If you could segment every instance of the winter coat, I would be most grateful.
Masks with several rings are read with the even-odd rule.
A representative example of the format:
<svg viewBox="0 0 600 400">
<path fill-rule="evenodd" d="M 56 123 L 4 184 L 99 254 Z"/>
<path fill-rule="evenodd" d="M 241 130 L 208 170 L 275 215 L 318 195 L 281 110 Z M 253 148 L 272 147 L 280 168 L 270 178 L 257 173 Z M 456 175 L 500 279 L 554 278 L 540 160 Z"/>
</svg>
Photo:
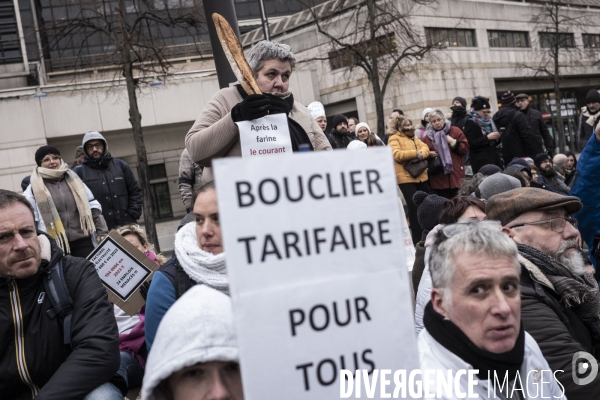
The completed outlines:
<svg viewBox="0 0 600 400">
<path fill-rule="evenodd" d="M 241 156 L 241 145 L 239 139 L 239 129 L 231 117 L 231 109 L 243 100 L 236 86 L 222 89 L 216 93 L 204 108 L 187 134 L 185 140 L 185 145 L 192 160 L 204 167 L 203 176 L 205 181 L 209 182 L 214 180 L 211 167 L 213 158 Z M 315 151 L 324 150 L 331 150 L 331 145 L 316 122 L 309 113 L 308 109 L 296 100 L 288 116 L 298 123 L 304 130 L 308 136 Z"/>
<path fill-rule="evenodd" d="M 556 175 L 551 178 L 538 173 L 538 183 L 545 186 L 545 189 L 556 193 L 565 195 L 569 195 L 569 187 Z"/>
<path fill-rule="evenodd" d="M 179 192 L 183 203 L 187 211 L 190 212 L 193 208 L 192 200 L 193 194 L 199 190 L 204 184 L 202 177 L 203 167 L 193 162 L 190 157 L 187 149 L 184 149 L 180 157 L 179 170 Z"/>
<path fill-rule="evenodd" d="M 451 189 L 458 188 L 460 184 L 465 178 L 464 162 L 463 157 L 469 153 L 469 144 L 467 139 L 461 130 L 456 127 L 451 127 L 447 135 L 448 135 L 457 140 L 456 145 L 452 148 L 450 148 L 450 153 L 454 169 L 452 173 L 450 174 L 441 173 L 430 177 L 430 189 Z M 425 135 L 423 141 L 431 151 L 435 151 L 435 148 L 432 142 L 427 135 Z"/>
<path fill-rule="evenodd" d="M 564 370 L 556 376 L 565 388 L 566 394 L 570 399 L 600 399 L 600 374 L 589 384 L 580 386 L 574 383 L 572 377 L 572 367 L 574 354 L 580 351 L 588 352 L 598 360 L 598 351 L 594 352 L 597 343 L 593 341 L 591 333 L 571 308 L 567 307 L 559 294 L 554 290 L 552 285 L 543 273 L 531 262 L 519 255 L 521 266 L 520 288 L 521 294 L 521 320 L 525 329 L 536 341 L 553 371 Z"/>
<path fill-rule="evenodd" d="M 497 148 L 496 144 L 496 140 L 488 140 L 487 136 L 482 133 L 482 130 L 472 118 L 465 120 L 464 134 L 469 144 L 470 157 L 470 161 L 473 172 L 473 174 L 477 173 L 482 166 L 489 164 L 496 165 L 502 169 L 504 166 L 501 149 Z"/>
<path fill-rule="evenodd" d="M 422 241 L 415 244 L 415 258 L 411 275 L 413 291 L 414 295 L 416 296 L 420 281 L 421 281 L 425 266 L 425 251 L 424 242 Z"/>
<path fill-rule="evenodd" d="M 354 135 L 349 132 L 344 134 L 337 132 L 334 127 L 330 132 L 328 138 L 331 143 L 333 140 L 332 148 L 337 149 L 346 149 L 350 142 L 356 139 Z M 335 142 L 335 147 L 334 145 Z"/>
<path fill-rule="evenodd" d="M 580 114 L 578 135 L 579 143 L 579 150 L 583 151 L 589 140 L 591 136 L 593 136 L 594 127 L 600 122 L 600 111 L 596 112 L 593 116 L 595 117 L 595 121 L 593 122 L 593 126 L 589 125 L 587 121 L 592 115 L 586 106 L 581 108 L 581 114 Z"/>
<path fill-rule="evenodd" d="M 530 399 L 536 399 L 549 398 L 566 400 L 561 388 L 553 377 L 548 364 L 534 338 L 525 331 L 525 349 L 523 362 L 520 369 L 520 376 L 525 389 L 525 398 Z M 427 330 L 423 330 L 418 337 L 418 345 L 421 371 L 432 370 L 441 370 L 446 377 L 448 369 L 453 371 L 453 378 L 458 370 L 469 370 L 473 367 L 435 340 Z M 506 399 L 501 393 L 500 387 L 503 383 L 501 378 L 499 383 L 496 383 L 496 392 L 491 380 L 479 380 L 477 384 L 473 386 L 473 392 L 479 399 Z M 462 374 L 460 381 L 460 392 L 468 394 L 468 374 Z M 427 392 L 435 394 L 437 384 L 433 384 Z M 451 397 L 441 397 L 445 399 L 455 399 L 456 390 L 454 390 Z M 535 371 L 545 370 L 543 376 Z M 430 373 L 431 378 L 435 382 L 435 375 Z M 502 393 L 506 394 L 506 387 Z"/>
<path fill-rule="evenodd" d="M 64 255 L 54 241 L 50 239 L 50 261 L 43 260 L 37 273 L 31 277 L 22 279 L 0 278 L 0 366 L 0 397 L 5 400 L 22 400 L 26 399 L 47 400 L 80 400 L 100 385 L 109 381 L 117 370 L 120 364 L 118 333 L 112 306 L 108 300 L 106 290 L 100 280 L 93 264 L 87 260 Z M 49 295 L 45 294 L 43 282 L 47 273 L 61 258 L 68 291 L 73 301 L 71 328 L 71 345 L 64 345 L 62 317 L 49 318 L 48 311 L 52 308 Z M 25 384 L 19 372 L 16 355 L 24 355 L 26 371 L 33 386 Z M 20 352 L 16 351 L 17 342 L 21 343 Z M 15 336 L 17 329 L 22 334 Z"/>
<path fill-rule="evenodd" d="M 523 111 L 521 111 L 525 116 L 528 122 L 531 133 L 535 136 L 539 146 L 541 147 L 542 141 L 547 153 L 552 157 L 554 153 L 555 146 L 553 137 L 550 133 L 541 113 L 539 111 L 529 107 Z"/>
<path fill-rule="evenodd" d="M 578 197 L 581 201 L 584 207 L 574 216 L 578 221 L 578 229 L 587 245 L 590 250 L 590 256 L 594 250 L 594 239 L 596 234 L 600 234 L 600 203 L 598 200 L 598 189 L 600 186 L 600 160 L 600 143 L 594 134 L 590 138 L 579 158 L 577 165 L 578 176 L 572 189 L 570 195 Z M 591 257 L 593 265 L 597 266 L 595 258 Z"/>
<path fill-rule="evenodd" d="M 75 171 L 91 191 L 102 206 L 103 215 L 109 230 L 128 224 L 136 223 L 142 212 L 143 204 L 143 196 L 141 188 L 128 165 L 122 160 L 113 158 L 108 151 L 108 144 L 102 135 L 96 132 L 89 132 L 83 137 L 83 149 L 89 140 L 104 140 L 105 148 L 103 156 L 98 160 L 91 158 L 86 154 L 82 165 L 78 166 Z"/>
<path fill-rule="evenodd" d="M 426 182 L 428 179 L 427 168 L 422 174 L 415 178 L 414 178 L 405 170 L 404 165 L 406 162 L 417 159 L 417 151 L 420 151 L 425 161 L 429 155 L 429 147 L 419 139 L 416 134 L 411 137 L 402 132 L 397 131 L 389 136 L 387 145 L 392 149 L 397 180 L 397 184 Z"/>
<path fill-rule="evenodd" d="M 73 241 L 85 238 L 80 222 L 80 218 L 76 203 L 73 195 L 65 180 L 62 179 L 56 182 L 50 181 L 44 181 L 51 195 L 64 227 L 68 240 Z M 108 231 L 106 223 L 102 215 L 102 208 L 100 204 L 94 197 L 88 187 L 84 183 L 96 230 L 96 234 L 101 235 L 106 235 Z M 39 231 L 46 232 L 46 227 L 38 207 L 31 185 L 30 184 L 23 194 L 31 204 L 34 210 L 34 219 L 37 225 Z M 57 191 L 63 194 L 57 196 Z"/>
<path fill-rule="evenodd" d="M 514 157 L 529 157 L 534 159 L 536 155 L 543 152 L 542 144 L 531 131 L 528 121 L 524 114 L 517 109 L 516 105 L 514 103 L 502 106 L 500 111 L 493 116 L 493 121 L 499 129 L 506 128 L 501 137 L 503 149 L 503 159 L 508 164 Z"/>
<path fill-rule="evenodd" d="M 418 336 L 424 327 L 423 321 L 424 311 L 427 304 L 431 299 L 432 281 L 428 263 L 430 250 L 430 247 L 426 247 L 424 257 L 424 269 L 416 293 L 415 318 L 415 332 Z"/>
</svg>

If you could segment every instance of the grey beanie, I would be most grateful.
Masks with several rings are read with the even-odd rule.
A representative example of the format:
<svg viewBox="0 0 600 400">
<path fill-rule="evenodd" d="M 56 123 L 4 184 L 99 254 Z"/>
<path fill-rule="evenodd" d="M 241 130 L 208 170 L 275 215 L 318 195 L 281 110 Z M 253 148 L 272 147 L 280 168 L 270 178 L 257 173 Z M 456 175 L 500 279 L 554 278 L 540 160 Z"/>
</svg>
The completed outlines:
<svg viewBox="0 0 600 400">
<path fill-rule="evenodd" d="M 500 173 L 498 173 L 488 177 L 482 181 L 478 188 L 482 199 L 487 200 L 491 197 L 497 194 L 503 193 L 513 189 L 521 188 L 521 184 L 518 179 L 511 176 Z"/>
</svg>

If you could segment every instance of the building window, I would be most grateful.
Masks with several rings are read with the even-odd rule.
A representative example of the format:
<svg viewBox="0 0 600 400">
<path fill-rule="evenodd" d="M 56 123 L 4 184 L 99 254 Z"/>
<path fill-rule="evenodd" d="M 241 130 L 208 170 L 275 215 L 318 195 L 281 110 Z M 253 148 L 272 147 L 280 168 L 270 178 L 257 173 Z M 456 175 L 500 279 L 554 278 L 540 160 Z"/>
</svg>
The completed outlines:
<svg viewBox="0 0 600 400">
<path fill-rule="evenodd" d="M 566 33 L 544 32 L 540 32 L 539 35 L 540 40 L 540 44 L 542 48 L 552 48 L 556 44 L 561 48 L 568 48 L 575 47 L 574 37 L 574 33 Z"/>
<path fill-rule="evenodd" d="M 22 59 L 16 17 L 13 1 L 7 0 L 0 0 L 0 64 L 17 63 L 24 61 Z"/>
<path fill-rule="evenodd" d="M 435 28 L 425 28 L 425 31 L 428 45 L 440 47 L 476 47 L 475 31 L 470 29 Z"/>
<path fill-rule="evenodd" d="M 328 56 L 332 70 L 353 66 L 357 64 L 356 55 L 357 51 L 361 53 L 368 53 L 371 44 L 371 40 L 358 43 L 353 50 L 346 48 L 329 52 Z M 395 35 L 392 33 L 387 35 L 378 37 L 376 39 L 378 46 L 377 50 L 379 56 L 395 52 L 397 48 Z"/>
<path fill-rule="evenodd" d="M 153 207 L 153 215 L 155 219 L 171 218 L 173 215 L 172 211 L 170 194 L 168 184 L 166 169 L 164 164 L 148 165 L 148 176 L 150 183 L 150 189 Z"/>
<path fill-rule="evenodd" d="M 584 48 L 600 48 L 600 35 L 596 34 L 584 34 L 582 35 Z"/>
<path fill-rule="evenodd" d="M 509 31 L 505 31 L 489 30 L 488 33 L 489 47 L 512 48 L 526 48 L 530 47 L 529 43 L 528 32 Z"/>
</svg>

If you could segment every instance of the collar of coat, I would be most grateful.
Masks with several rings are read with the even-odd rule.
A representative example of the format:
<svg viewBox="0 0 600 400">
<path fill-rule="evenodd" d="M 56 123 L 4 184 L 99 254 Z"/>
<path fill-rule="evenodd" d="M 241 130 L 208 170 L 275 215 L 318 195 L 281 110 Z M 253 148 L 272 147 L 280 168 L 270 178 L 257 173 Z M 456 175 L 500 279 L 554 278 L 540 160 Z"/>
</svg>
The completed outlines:
<svg viewBox="0 0 600 400">
<path fill-rule="evenodd" d="M 518 254 L 518 261 L 520 262 L 521 266 L 526 268 L 530 273 L 533 279 L 539 283 L 543 285 L 556 292 L 556 291 L 553 285 L 541 270 L 533 263 L 525 258 L 520 254 Z"/>
</svg>

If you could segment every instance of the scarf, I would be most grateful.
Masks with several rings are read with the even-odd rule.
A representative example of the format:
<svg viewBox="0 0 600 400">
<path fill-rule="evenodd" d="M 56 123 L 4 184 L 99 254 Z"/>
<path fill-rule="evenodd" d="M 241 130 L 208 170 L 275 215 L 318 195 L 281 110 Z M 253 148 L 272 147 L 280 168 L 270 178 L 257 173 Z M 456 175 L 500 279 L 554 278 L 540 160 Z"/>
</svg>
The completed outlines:
<svg viewBox="0 0 600 400">
<path fill-rule="evenodd" d="M 519 372 L 524 360 L 525 348 L 525 341 L 524 330 L 522 324 L 514 348 L 504 353 L 497 354 L 478 348 L 461 330 L 458 326 L 435 311 L 430 301 L 426 306 L 424 312 L 423 323 L 429 334 L 439 343 L 448 350 L 479 371 L 478 376 L 480 380 L 486 380 L 492 378 L 495 370 L 497 376 L 503 378 L 508 371 L 510 381 L 514 382 L 517 372 Z"/>
<path fill-rule="evenodd" d="M 449 146 L 446 138 L 451 128 L 450 124 L 446 122 L 442 130 L 436 132 L 432 125 L 429 126 L 426 133 L 427 137 L 431 140 L 436 151 L 439 155 L 444 166 L 444 172 L 446 175 L 451 174 L 454 170 Z"/>
<path fill-rule="evenodd" d="M 181 228 L 177 233 L 175 239 L 174 248 L 175 254 L 179 263 L 189 277 L 197 283 L 206 285 L 229 295 L 229 283 L 225 261 L 225 254 L 214 255 L 201 249 L 198 244 L 196 233 L 196 226 L 195 222 L 190 222 Z"/>
<path fill-rule="evenodd" d="M 95 226 L 85 187 L 83 183 L 76 173 L 70 170 L 67 164 L 61 160 L 61 165 L 56 170 L 39 167 L 35 167 L 31 175 L 31 181 L 32 191 L 38 207 L 41 216 L 46 228 L 46 232 L 54 239 L 65 254 L 69 254 L 70 250 L 66 232 L 57 210 L 54 202 L 43 180 L 54 181 L 58 181 L 64 178 L 68 186 L 74 197 L 80 219 L 81 228 L 85 235 L 91 235 L 95 230 Z"/>
<path fill-rule="evenodd" d="M 452 111 L 452 115 L 450 120 L 451 124 L 451 126 L 456 126 L 458 127 L 462 130 L 464 126 L 464 121 L 467 114 L 467 111 L 465 107 L 461 106 L 453 106 L 450 108 Z"/>
<path fill-rule="evenodd" d="M 482 116 L 475 111 L 474 110 L 471 114 L 471 115 L 476 124 L 480 127 L 484 136 L 487 136 L 489 133 L 497 131 L 496 127 L 491 117 L 489 121 L 485 121 L 483 116 Z"/>
<path fill-rule="evenodd" d="M 553 285 L 556 292 L 560 295 L 565 306 L 572 309 L 587 327 L 590 331 L 596 343 L 600 342 L 600 294 L 598 290 L 598 286 L 594 279 L 588 274 L 576 275 L 569 269 L 550 256 L 538 250 L 528 246 L 519 244 L 518 247 L 519 252 L 523 257 L 537 266 Z"/>
<path fill-rule="evenodd" d="M 586 106 L 586 110 L 581 114 L 587 118 L 585 122 L 590 126 L 592 126 L 593 129 L 594 127 L 594 123 L 599 117 L 600 119 L 600 110 L 598 110 L 594 113 L 592 114 Z"/>
<path fill-rule="evenodd" d="M 274 114 L 279 113 L 285 113 L 287 116 L 288 125 L 291 139 L 293 152 L 298 152 L 300 145 L 309 145 L 310 151 L 314 151 L 314 148 L 306 132 L 299 123 L 289 117 L 289 115 L 294 105 L 294 98 L 291 92 L 288 91 L 284 93 L 263 93 L 270 100 L 272 108 L 271 108 L 270 113 Z M 241 86 L 236 84 L 236 88 L 242 97 L 245 98 L 248 96 Z"/>
</svg>

